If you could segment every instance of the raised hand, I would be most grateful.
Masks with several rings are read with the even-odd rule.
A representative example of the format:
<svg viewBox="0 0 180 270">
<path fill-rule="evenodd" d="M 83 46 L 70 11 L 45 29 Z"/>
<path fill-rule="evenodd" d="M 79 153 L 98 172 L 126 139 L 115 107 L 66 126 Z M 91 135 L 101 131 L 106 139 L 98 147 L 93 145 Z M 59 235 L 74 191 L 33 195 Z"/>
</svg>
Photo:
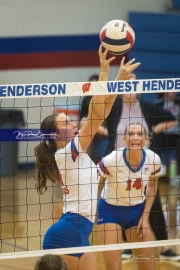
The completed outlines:
<svg viewBox="0 0 180 270">
<path fill-rule="evenodd" d="M 131 80 L 136 78 L 136 77 L 132 72 L 140 66 L 140 62 L 138 62 L 134 64 L 133 63 L 135 60 L 135 58 L 131 60 L 125 64 L 124 63 L 125 57 L 123 57 L 121 61 L 119 70 L 117 75 L 116 80 Z"/>
<path fill-rule="evenodd" d="M 99 53 L 100 67 L 100 73 L 99 80 L 107 80 L 110 68 L 110 63 L 117 57 L 112 57 L 108 59 L 106 59 L 108 51 L 108 49 L 106 49 L 103 53 L 102 50 L 102 46 L 103 48 L 102 43 L 99 48 L 99 52 L 97 53 Z"/>
</svg>

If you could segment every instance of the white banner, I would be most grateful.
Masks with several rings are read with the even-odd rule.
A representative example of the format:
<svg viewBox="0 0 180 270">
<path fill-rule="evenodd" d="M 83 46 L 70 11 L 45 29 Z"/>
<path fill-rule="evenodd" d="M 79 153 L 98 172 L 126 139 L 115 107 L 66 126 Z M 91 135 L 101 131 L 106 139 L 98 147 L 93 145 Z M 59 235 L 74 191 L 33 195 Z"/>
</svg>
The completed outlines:
<svg viewBox="0 0 180 270">
<path fill-rule="evenodd" d="M 138 93 L 136 94 L 147 93 L 167 92 L 172 91 L 180 91 L 180 77 L 175 79 L 162 79 L 140 80 L 118 81 L 89 82 L 81 82 L 67 83 L 35 84 L 1 85 L 0 88 L 0 99 L 18 98 L 51 97 L 60 97 L 75 96 L 98 95 L 121 94 Z"/>
</svg>

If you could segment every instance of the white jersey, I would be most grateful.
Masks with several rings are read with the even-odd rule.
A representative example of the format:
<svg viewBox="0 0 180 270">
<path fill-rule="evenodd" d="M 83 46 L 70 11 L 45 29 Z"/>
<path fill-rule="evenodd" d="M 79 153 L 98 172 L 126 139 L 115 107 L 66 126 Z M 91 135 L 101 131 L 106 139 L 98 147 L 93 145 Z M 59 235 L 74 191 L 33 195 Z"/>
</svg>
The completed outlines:
<svg viewBox="0 0 180 270">
<path fill-rule="evenodd" d="M 161 168 L 161 162 L 159 156 L 152 151 L 148 149 L 142 149 L 143 158 L 141 164 L 138 169 L 134 170 L 130 167 L 127 161 L 126 156 L 126 148 L 119 148 L 108 155 L 102 159 L 98 166 L 100 170 L 102 176 L 106 178 L 105 185 L 102 191 L 101 196 L 106 202 L 112 205 L 119 206 L 127 206 L 136 205 L 142 203 L 146 198 L 144 193 L 146 185 L 147 185 L 150 177 L 154 175 L 157 176 L 160 174 Z"/>
<path fill-rule="evenodd" d="M 68 212 L 80 214 L 88 219 L 92 222 L 94 222 L 96 212 L 97 200 L 97 195 L 99 178 L 98 173 L 97 167 L 92 161 L 86 153 L 84 153 L 79 142 L 79 138 L 77 135 L 71 142 L 67 144 L 65 148 L 58 150 L 55 154 L 55 158 L 59 171 L 60 182 L 63 195 L 64 206 L 63 207 L 63 214 Z"/>
</svg>

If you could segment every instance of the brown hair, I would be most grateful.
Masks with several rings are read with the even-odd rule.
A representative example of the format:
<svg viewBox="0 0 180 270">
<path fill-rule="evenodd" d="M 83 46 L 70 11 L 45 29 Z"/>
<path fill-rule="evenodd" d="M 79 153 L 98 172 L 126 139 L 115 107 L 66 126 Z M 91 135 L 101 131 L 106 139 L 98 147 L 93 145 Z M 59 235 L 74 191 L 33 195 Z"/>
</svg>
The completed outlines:
<svg viewBox="0 0 180 270">
<path fill-rule="evenodd" d="M 145 128 L 141 123 L 137 122 L 130 122 L 126 127 L 124 132 L 124 136 L 126 136 L 127 130 L 129 126 L 130 128 L 130 125 L 137 125 L 141 126 L 144 130 L 144 134 L 146 135 L 146 129 Z"/>
<path fill-rule="evenodd" d="M 48 179 L 52 181 L 54 184 L 58 179 L 58 170 L 54 156 L 55 153 L 57 149 L 56 143 L 52 137 L 50 137 L 50 134 L 52 132 L 56 129 L 57 124 L 56 122 L 56 118 L 58 114 L 54 114 L 49 116 L 44 119 L 40 127 L 42 132 L 46 133 L 45 134 L 43 139 L 41 143 L 37 145 L 34 149 L 34 151 L 36 158 L 36 164 L 35 168 L 34 177 L 37 182 L 35 186 L 37 191 L 39 194 L 43 194 L 47 189 L 47 185 L 46 183 Z M 37 177 L 35 176 L 36 170 L 38 173 Z M 48 137 L 47 133 L 49 134 L 49 136 Z M 49 132 L 45 132 L 46 130 Z"/>
<path fill-rule="evenodd" d="M 41 258 L 37 260 L 34 270 L 68 270 L 67 266 L 65 262 L 62 257 L 61 257 L 58 255 L 48 254 L 41 257 Z"/>
</svg>

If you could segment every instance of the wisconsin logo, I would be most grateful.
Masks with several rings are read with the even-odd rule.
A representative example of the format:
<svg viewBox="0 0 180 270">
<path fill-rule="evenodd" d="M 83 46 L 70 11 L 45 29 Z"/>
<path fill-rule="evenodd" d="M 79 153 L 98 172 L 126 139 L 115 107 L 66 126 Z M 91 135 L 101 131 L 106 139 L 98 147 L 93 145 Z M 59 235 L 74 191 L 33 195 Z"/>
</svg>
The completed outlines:
<svg viewBox="0 0 180 270">
<path fill-rule="evenodd" d="M 85 83 L 82 87 L 83 93 L 88 92 L 89 92 L 89 91 L 91 84 L 92 83 Z"/>
</svg>

